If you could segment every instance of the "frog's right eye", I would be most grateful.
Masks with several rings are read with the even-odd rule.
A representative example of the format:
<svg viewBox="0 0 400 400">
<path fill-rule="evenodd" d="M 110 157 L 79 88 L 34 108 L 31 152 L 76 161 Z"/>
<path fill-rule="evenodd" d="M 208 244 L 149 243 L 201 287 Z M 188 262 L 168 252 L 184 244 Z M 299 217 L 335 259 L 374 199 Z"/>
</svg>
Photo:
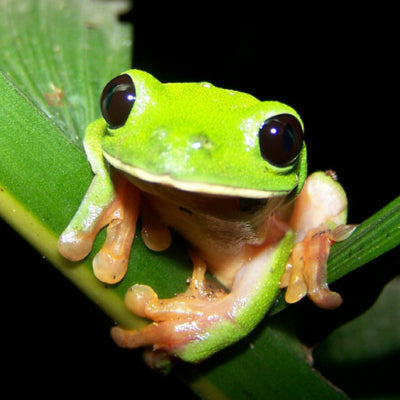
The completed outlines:
<svg viewBox="0 0 400 400">
<path fill-rule="evenodd" d="M 115 129 L 125 125 L 136 98 L 135 86 L 131 78 L 128 74 L 123 74 L 111 80 L 104 88 L 102 93 L 100 103 L 102 114 L 110 129 Z"/>
</svg>

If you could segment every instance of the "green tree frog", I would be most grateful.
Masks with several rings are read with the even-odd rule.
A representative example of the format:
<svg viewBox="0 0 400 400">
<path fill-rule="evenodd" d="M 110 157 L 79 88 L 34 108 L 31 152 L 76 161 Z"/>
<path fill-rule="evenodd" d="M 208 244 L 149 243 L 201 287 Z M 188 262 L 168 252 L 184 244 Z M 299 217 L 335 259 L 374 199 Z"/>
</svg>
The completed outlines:
<svg viewBox="0 0 400 400">
<path fill-rule="evenodd" d="M 137 283 L 126 292 L 125 304 L 132 312 L 153 322 L 141 329 L 129 331 L 115 326 L 110 333 L 117 344 L 126 348 L 148 347 L 195 363 L 246 336 L 260 321 L 274 302 L 281 287 L 286 287 L 286 301 L 293 304 L 307 294 L 320 307 L 332 309 L 340 305 L 341 295 L 329 290 L 326 281 L 326 262 L 331 244 L 348 236 L 346 195 L 331 173 L 317 172 L 307 178 L 306 148 L 303 137 L 303 124 L 296 111 L 284 104 L 273 101 L 261 101 L 248 94 L 216 87 L 208 83 L 162 83 L 149 74 L 139 70 L 129 70 L 110 81 L 105 87 L 101 96 L 102 118 L 90 124 L 85 133 L 84 146 L 94 174 L 93 181 L 78 210 L 59 240 L 59 250 L 63 256 L 73 261 L 82 259 L 90 253 L 93 241 L 100 230 L 107 225 L 106 241 L 92 263 L 95 277 L 108 284 L 118 283 L 126 273 L 137 222 L 141 218 L 141 234 L 147 247 L 153 251 L 164 251 L 171 243 L 170 229 L 185 238 L 193 265 L 193 273 L 187 291 L 169 299 L 159 299 L 153 288 Z M 206 269 L 219 281 L 220 285 L 206 278 Z"/>
</svg>

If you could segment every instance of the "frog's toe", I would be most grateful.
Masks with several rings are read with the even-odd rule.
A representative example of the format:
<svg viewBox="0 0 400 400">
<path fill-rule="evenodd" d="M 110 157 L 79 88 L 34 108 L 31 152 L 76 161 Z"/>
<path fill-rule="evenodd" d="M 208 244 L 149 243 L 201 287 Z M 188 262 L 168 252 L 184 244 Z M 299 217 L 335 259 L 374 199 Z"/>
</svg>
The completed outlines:
<svg viewBox="0 0 400 400">
<path fill-rule="evenodd" d="M 330 291 L 327 282 L 327 262 L 332 242 L 332 231 L 320 227 L 310 230 L 307 234 L 304 240 L 304 277 L 307 284 L 308 294 L 309 298 L 318 306 L 325 309 L 334 309 L 338 307 L 342 304 L 342 298 L 338 293 Z"/>
<path fill-rule="evenodd" d="M 184 319 L 189 320 L 201 317 L 207 313 L 208 308 L 213 306 L 215 302 L 211 298 L 207 299 L 197 296 L 190 291 L 178 295 L 172 298 L 163 299 L 159 299 L 158 296 L 150 286 L 137 284 L 129 289 L 125 296 L 125 305 L 130 311 L 137 315 L 151 320 L 158 324 L 170 320 L 184 321 Z M 221 298 L 225 295 L 221 292 L 218 296 Z"/>
<path fill-rule="evenodd" d="M 150 318 L 146 309 L 150 307 L 154 309 L 155 307 L 159 306 L 158 296 L 150 286 L 144 285 L 136 284 L 127 291 L 125 295 L 125 304 L 128 309 L 133 313 L 139 316 Z"/>
<path fill-rule="evenodd" d="M 58 244 L 58 249 L 61 254 L 66 258 L 71 261 L 78 261 L 84 259 L 90 252 L 92 248 L 94 238 L 92 236 L 81 234 L 83 233 L 76 230 L 67 230 L 62 233 L 59 239 Z"/>
<path fill-rule="evenodd" d="M 160 217 L 154 210 L 150 209 L 148 205 L 143 201 L 141 211 L 141 216 L 142 224 L 141 235 L 144 242 L 148 248 L 154 251 L 163 251 L 169 248 L 172 240 L 171 234 L 169 229 L 162 221 Z"/>
<path fill-rule="evenodd" d="M 136 348 L 142 346 L 144 337 L 139 334 L 140 330 L 125 330 L 119 327 L 120 326 L 116 326 L 111 329 L 111 337 L 116 344 L 120 347 L 125 348 Z"/>
<path fill-rule="evenodd" d="M 297 302 L 303 298 L 307 293 L 307 285 L 305 281 L 304 274 L 304 260 L 303 262 L 304 248 L 301 242 L 294 246 L 291 257 L 290 257 L 286 266 L 286 270 L 281 278 L 280 285 L 281 289 L 286 287 L 285 300 L 287 303 L 292 304 Z"/>
<path fill-rule="evenodd" d="M 153 350 L 159 350 L 170 351 L 182 347 L 195 337 L 198 329 L 195 322 L 173 320 L 169 320 L 161 323 L 152 323 L 141 329 L 137 330 L 125 330 L 117 326 L 112 328 L 111 332 L 111 336 L 114 341 L 119 347 L 132 349 L 142 347 L 147 347 L 152 346 Z"/>
<path fill-rule="evenodd" d="M 129 254 L 126 256 L 119 257 L 116 255 L 109 252 L 100 250 L 100 251 L 95 257 L 93 261 L 93 272 L 97 279 L 105 283 L 112 284 L 118 283 L 125 275 L 127 271 L 128 266 Z"/>
<path fill-rule="evenodd" d="M 321 287 L 315 290 L 308 293 L 309 298 L 319 307 L 324 309 L 331 310 L 338 308 L 343 302 L 342 297 L 337 293 L 329 290 L 327 286 Z"/>
<path fill-rule="evenodd" d="M 285 301 L 290 304 L 296 303 L 296 302 L 300 301 L 303 297 L 307 295 L 307 287 L 304 281 L 304 277 L 299 277 L 299 279 L 295 282 L 290 283 L 287 287 L 285 295 Z"/>
</svg>

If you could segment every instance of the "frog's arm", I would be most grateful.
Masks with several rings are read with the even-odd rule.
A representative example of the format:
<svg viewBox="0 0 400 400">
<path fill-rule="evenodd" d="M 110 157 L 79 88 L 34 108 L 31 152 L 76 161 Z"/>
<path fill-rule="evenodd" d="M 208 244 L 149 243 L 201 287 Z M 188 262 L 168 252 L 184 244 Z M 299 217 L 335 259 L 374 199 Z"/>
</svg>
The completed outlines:
<svg viewBox="0 0 400 400">
<path fill-rule="evenodd" d="M 110 175 L 109 166 L 105 163 L 102 153 L 102 141 L 107 126 L 103 119 L 98 119 L 89 125 L 85 132 L 84 145 L 88 160 L 95 175 L 85 196 L 72 220 L 59 238 L 58 247 L 61 254 L 71 261 L 81 260 L 87 256 L 91 250 L 94 240 L 99 232 L 104 226 L 108 225 L 106 244 L 102 248 L 93 261 L 94 274 L 101 280 L 108 283 L 114 283 L 120 280 L 125 275 L 129 253 L 135 230 L 139 207 L 139 191 L 121 179 Z M 128 236 L 121 247 L 118 243 L 119 232 L 124 232 Z M 128 203 L 127 196 L 134 206 L 129 209 L 123 206 L 124 201 Z M 132 225 L 132 229 L 123 229 L 130 224 Z M 111 264 L 113 268 L 103 267 Z"/>
<path fill-rule="evenodd" d="M 117 344 L 123 347 L 133 348 L 147 346 L 173 354 L 187 361 L 194 362 L 200 361 L 246 336 L 260 321 L 275 300 L 279 287 L 279 282 L 294 242 L 294 232 L 289 230 L 279 242 L 266 247 L 241 269 L 236 276 L 231 292 L 227 294 L 218 289 L 211 293 L 210 284 L 204 277 L 206 266 L 196 254 L 192 254 L 194 269 L 189 291 L 170 299 L 159 300 L 157 295 L 149 286 L 135 285 L 128 292 L 125 300 L 127 307 L 136 314 L 155 321 L 141 330 L 124 330 L 119 327 L 112 328 L 112 336 Z"/>
<path fill-rule="evenodd" d="M 89 188 L 76 213 L 71 221 L 60 237 L 58 246 L 61 254 L 72 261 L 80 260 L 87 256 L 91 250 L 93 242 L 99 231 L 102 227 L 99 221 L 107 208 L 112 202 L 115 196 L 115 191 L 106 165 L 102 156 L 101 143 L 106 127 L 104 120 L 99 119 L 89 125 L 85 132 L 84 147 L 90 164 L 95 175 Z"/>
<path fill-rule="evenodd" d="M 309 176 L 300 194 L 296 200 L 289 224 L 297 234 L 296 241 L 284 275 L 281 280 L 281 287 L 287 287 L 285 299 L 289 303 L 295 303 L 306 295 L 321 308 L 330 309 L 336 309 L 342 302 L 342 298 L 338 293 L 330 291 L 327 282 L 327 262 L 331 245 L 336 242 L 344 240 L 349 237 L 357 225 L 346 225 L 347 213 L 347 199 L 344 191 L 332 171 L 318 171 Z"/>
</svg>

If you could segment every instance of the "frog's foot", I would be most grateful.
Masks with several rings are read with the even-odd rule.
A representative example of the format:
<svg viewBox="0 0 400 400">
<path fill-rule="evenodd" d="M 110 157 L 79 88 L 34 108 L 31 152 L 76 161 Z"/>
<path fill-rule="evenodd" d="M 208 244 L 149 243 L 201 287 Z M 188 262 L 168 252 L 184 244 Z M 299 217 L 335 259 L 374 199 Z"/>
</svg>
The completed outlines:
<svg viewBox="0 0 400 400">
<path fill-rule="evenodd" d="M 113 340 L 121 347 L 133 348 L 153 346 L 153 350 L 162 350 L 168 352 L 183 348 L 189 342 L 196 339 L 201 339 L 205 335 L 206 327 L 217 320 L 222 311 L 217 303 L 228 296 L 224 290 L 214 282 L 209 281 L 205 278 L 206 264 L 199 258 L 193 255 L 194 268 L 188 291 L 169 299 L 160 299 L 151 287 L 137 284 L 129 289 L 125 297 L 125 303 L 128 309 L 137 315 L 154 321 L 140 330 L 125 330 L 115 326 L 111 332 Z"/>
<path fill-rule="evenodd" d="M 75 218 L 67 228 L 60 237 L 58 244 L 59 251 L 66 258 L 72 261 L 78 261 L 87 256 L 99 231 L 107 225 L 107 233 L 105 242 L 93 261 L 93 271 L 96 277 L 103 282 L 113 284 L 121 280 L 126 273 L 132 244 L 139 212 L 140 194 L 139 190 L 122 177 L 117 177 L 112 201 L 102 207 L 96 207 L 95 201 L 89 198 L 82 208 L 78 211 Z M 86 209 L 90 210 L 82 216 L 79 211 Z"/>
<path fill-rule="evenodd" d="M 354 229 L 354 225 L 341 225 L 332 230 L 322 226 L 310 230 L 302 241 L 297 243 L 294 247 L 285 272 L 281 279 L 280 287 L 287 287 L 285 299 L 287 303 L 294 303 L 300 300 L 307 294 L 310 299 L 318 306 L 325 309 L 334 309 L 340 306 L 342 302 L 341 296 L 337 293 L 330 290 L 327 283 L 327 269 L 326 265 L 332 243 L 346 239 L 351 234 Z"/>
<path fill-rule="evenodd" d="M 125 300 L 127 306 L 133 313 L 154 321 L 142 329 L 136 330 L 125 330 L 115 326 L 112 330 L 112 337 L 119 346 L 129 348 L 152 346 L 158 355 L 168 353 L 190 362 L 198 362 L 244 337 L 257 325 L 273 302 L 279 290 L 279 281 L 293 245 L 294 233 L 290 230 L 277 242 L 251 248 L 251 254 L 236 274 L 230 292 L 226 292 L 220 285 L 205 278 L 206 264 L 196 253 L 190 253 L 194 267 L 189 289 L 184 293 L 170 299 L 160 299 L 151 287 L 136 284 L 127 292 Z"/>
<path fill-rule="evenodd" d="M 327 262 L 331 245 L 335 242 L 345 240 L 355 229 L 356 225 L 346 225 L 347 201 L 344 190 L 336 180 L 338 176 L 332 171 L 316 172 L 308 177 L 294 205 L 289 224 L 296 233 L 298 243 L 294 247 L 285 272 L 281 279 L 281 287 L 287 287 L 285 299 L 289 303 L 297 302 L 307 294 L 314 303 L 323 308 L 333 309 L 339 306 L 342 302 L 340 295 L 329 290 L 327 283 Z"/>
</svg>

